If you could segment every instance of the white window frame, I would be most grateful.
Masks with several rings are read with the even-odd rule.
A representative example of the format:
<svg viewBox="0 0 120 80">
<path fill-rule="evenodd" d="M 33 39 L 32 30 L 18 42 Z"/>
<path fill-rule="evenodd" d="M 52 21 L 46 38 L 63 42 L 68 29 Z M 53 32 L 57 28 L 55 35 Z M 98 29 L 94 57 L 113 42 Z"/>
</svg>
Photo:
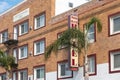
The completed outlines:
<svg viewBox="0 0 120 80">
<path fill-rule="evenodd" d="M 118 71 L 119 70 L 120 72 L 120 67 L 118 68 L 114 68 L 114 55 L 119 54 L 120 54 L 120 51 L 119 49 L 118 51 L 114 51 L 110 52 L 110 60 L 111 66 L 110 64 L 111 68 L 111 71 Z M 119 52 L 119 53 L 115 53 L 115 52 Z"/>
<path fill-rule="evenodd" d="M 27 58 L 28 54 L 28 46 L 26 45 L 19 48 L 19 59 L 22 59 Z M 24 54 L 26 56 L 22 57 L 21 56 L 21 49 L 24 48 L 24 51 L 26 47 L 27 51 L 26 55 Z"/>
<path fill-rule="evenodd" d="M 94 43 L 95 41 L 95 37 L 96 39 L 95 34 L 95 24 L 94 22 L 91 26 L 94 28 L 94 32 L 90 32 L 90 34 L 88 31 L 87 35 L 88 43 Z M 89 39 L 88 36 L 90 35 L 93 34 L 94 35 L 94 39 Z M 85 34 L 87 32 L 86 29 L 86 24 L 84 27 Z"/>
<path fill-rule="evenodd" d="M 45 13 L 44 13 L 40 14 L 40 15 L 35 17 L 35 21 L 34 22 L 35 24 L 34 27 L 35 25 L 34 29 L 38 29 L 45 26 L 45 20 L 46 16 L 45 18 Z M 42 21 L 44 22 L 43 25 L 38 24 L 41 26 L 37 26 L 37 18 L 38 18 L 42 19 L 39 17 L 44 16 L 43 20 Z"/>
<path fill-rule="evenodd" d="M 27 79 L 26 80 L 28 79 L 28 74 L 27 70 L 22 70 L 18 72 L 18 80 L 21 80 L 21 76 L 20 78 L 21 74 L 19 73 L 23 72 L 26 72 Z M 24 76 L 25 76 L 25 75 L 24 74 Z"/>
<path fill-rule="evenodd" d="M 60 79 L 64 78 L 68 78 L 72 77 L 72 73 L 73 74 L 69 67 L 68 62 L 62 62 L 58 63 L 58 78 L 62 78 Z M 69 72 L 69 75 L 66 75 L 62 76 L 61 73 L 61 65 L 65 65 L 66 69 L 65 68 L 65 73 L 68 72 Z"/>
<path fill-rule="evenodd" d="M 18 49 L 14 48 L 16 49 L 13 49 L 13 56 L 15 59 L 15 63 L 18 63 Z"/>
<path fill-rule="evenodd" d="M 62 49 L 67 47 L 67 45 L 61 45 L 57 48 L 60 49 Z M 59 39 L 63 33 L 63 32 L 59 33 L 58 32 L 57 38 Z"/>
<path fill-rule="evenodd" d="M 43 39 L 34 43 L 34 55 L 44 54 L 43 53 L 45 52 L 45 43 L 45 39 Z M 42 46 L 43 47 L 43 51 L 41 51 L 41 47 L 40 45 L 40 52 L 37 52 L 37 43 L 39 43 L 41 45 L 41 42 L 44 42 L 44 45 L 43 43 L 44 46 Z"/>
<path fill-rule="evenodd" d="M 89 73 L 90 74 L 95 74 L 96 72 L 96 59 L 95 61 L 96 56 L 94 55 L 90 55 L 88 58 L 88 67 L 89 71 L 88 69 Z M 93 60 L 94 59 L 94 63 L 95 64 L 91 66 L 91 62 L 93 62 L 93 61 L 90 60 Z M 91 68 L 92 70 L 94 65 L 94 71 L 95 72 L 90 72 Z M 89 64 L 89 62 L 90 62 L 90 63 Z"/>
<path fill-rule="evenodd" d="M 26 21 L 20 24 L 19 25 L 19 35 L 22 35 L 28 33 L 29 27 L 28 21 Z M 21 32 L 22 27 L 21 29 L 22 26 L 20 26 L 24 24 L 27 23 L 27 31 L 22 33 Z M 25 26 L 24 27 L 25 29 Z"/>
<path fill-rule="evenodd" d="M 112 16 L 108 19 L 110 19 L 110 35 L 114 35 L 115 34 L 120 33 L 120 30 L 115 32 L 113 30 L 114 26 L 112 25 L 114 25 L 113 20 L 119 17 L 120 19 L 120 14 L 118 15 Z"/>
<path fill-rule="evenodd" d="M 0 35 L 0 43 L 4 42 L 8 40 L 8 30 L 1 32 Z M 3 42 L 3 33 L 7 33 L 7 36 L 4 38 L 6 38 Z"/>
<path fill-rule="evenodd" d="M 40 67 L 34 68 L 34 80 L 43 80 L 45 79 L 45 67 L 44 66 Z M 38 70 L 41 69 L 39 70 L 44 69 L 44 74 L 43 72 L 44 76 L 43 78 L 37 78 L 39 79 L 35 78 L 37 77 L 36 71 Z M 41 72 L 40 71 L 40 73 L 41 73 Z"/>
<path fill-rule="evenodd" d="M 17 72 L 13 72 L 13 77 L 12 75 L 13 80 L 17 80 Z"/>
<path fill-rule="evenodd" d="M 2 77 L 3 75 L 6 79 L 6 74 L 1 74 L 0 76 L 0 80 L 2 80 Z M 4 80 L 6 80 L 5 78 Z"/>
</svg>

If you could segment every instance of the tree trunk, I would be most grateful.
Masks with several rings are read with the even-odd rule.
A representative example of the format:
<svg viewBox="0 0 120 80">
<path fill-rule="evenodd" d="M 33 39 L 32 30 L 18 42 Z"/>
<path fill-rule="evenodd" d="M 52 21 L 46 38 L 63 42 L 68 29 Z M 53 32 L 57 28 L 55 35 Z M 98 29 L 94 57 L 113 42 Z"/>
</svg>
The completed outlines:
<svg viewBox="0 0 120 80">
<path fill-rule="evenodd" d="M 11 71 L 8 71 L 7 69 L 6 74 L 6 80 L 11 80 L 12 76 L 12 75 Z"/>
<path fill-rule="evenodd" d="M 88 45 L 88 41 L 87 34 L 87 31 L 85 35 L 84 34 L 85 38 L 85 44 L 84 53 L 85 51 L 84 59 L 85 57 L 84 62 L 84 70 L 85 68 L 84 72 L 85 70 L 85 75 L 84 80 L 89 80 L 89 76 L 88 67 L 88 62 L 87 51 L 88 47 L 87 49 Z"/>
</svg>

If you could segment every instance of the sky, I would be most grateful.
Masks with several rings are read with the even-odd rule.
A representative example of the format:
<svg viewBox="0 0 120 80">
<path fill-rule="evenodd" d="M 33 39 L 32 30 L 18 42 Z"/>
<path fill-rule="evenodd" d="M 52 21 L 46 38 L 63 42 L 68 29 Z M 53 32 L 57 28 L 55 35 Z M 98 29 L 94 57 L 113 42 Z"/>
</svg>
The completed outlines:
<svg viewBox="0 0 120 80">
<path fill-rule="evenodd" d="M 88 1 L 86 0 L 56 0 L 56 12 L 55 10 L 56 15 L 57 15 L 66 11 L 72 8 L 68 7 L 68 3 L 70 2 L 73 3 L 73 7 L 79 6 L 80 5 Z M 0 0 L 0 14 L 12 7 L 21 2 L 22 1 L 24 0 Z"/>
</svg>

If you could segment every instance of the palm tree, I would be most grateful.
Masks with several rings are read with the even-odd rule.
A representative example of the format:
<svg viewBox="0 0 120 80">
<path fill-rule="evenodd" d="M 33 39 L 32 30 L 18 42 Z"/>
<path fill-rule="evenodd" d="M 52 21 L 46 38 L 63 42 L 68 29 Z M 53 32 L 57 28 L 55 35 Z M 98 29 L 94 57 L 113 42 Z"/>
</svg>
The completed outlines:
<svg viewBox="0 0 120 80">
<path fill-rule="evenodd" d="M 77 49 L 80 54 L 82 50 L 83 52 L 81 53 L 84 53 L 85 63 L 84 61 L 85 73 L 85 80 L 89 80 L 88 77 L 89 76 L 88 69 L 88 61 L 87 54 L 89 41 L 88 36 L 88 32 L 90 29 L 92 24 L 93 25 L 95 22 L 97 26 L 97 31 L 100 32 L 102 31 L 102 25 L 100 21 L 100 20 L 95 17 L 92 17 L 88 23 L 86 23 L 86 27 L 85 27 L 84 31 L 83 31 L 76 29 L 69 29 L 64 32 L 59 39 L 55 40 L 52 44 L 47 47 L 45 53 L 45 57 L 47 60 L 50 56 L 53 50 L 56 54 L 57 53 L 59 46 L 64 45 L 68 46 L 67 47 L 66 49 L 70 49 L 70 47 L 78 48 Z M 73 45 L 75 44 L 71 43 L 71 39 L 77 39 L 77 43 L 76 44 L 78 45 Z"/>
<path fill-rule="evenodd" d="M 17 68 L 18 64 L 15 63 L 15 58 L 13 56 L 7 55 L 2 51 L 0 49 L 0 66 L 4 68 L 6 71 L 6 80 L 10 80 L 10 79 L 12 76 L 12 71 Z"/>
</svg>

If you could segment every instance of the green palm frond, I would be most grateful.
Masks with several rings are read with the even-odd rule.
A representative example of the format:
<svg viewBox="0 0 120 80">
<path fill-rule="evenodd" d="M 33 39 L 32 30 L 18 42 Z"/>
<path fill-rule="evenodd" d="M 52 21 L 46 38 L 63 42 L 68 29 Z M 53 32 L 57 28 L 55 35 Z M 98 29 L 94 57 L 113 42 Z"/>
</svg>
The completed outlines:
<svg viewBox="0 0 120 80">
<path fill-rule="evenodd" d="M 78 29 L 69 29 L 64 32 L 63 33 L 60 38 L 56 40 L 50 45 L 46 48 L 45 55 L 46 60 L 49 56 L 50 58 L 50 56 L 52 52 L 52 51 L 56 53 L 57 54 L 56 50 L 57 52 L 58 50 L 58 48 L 62 45 L 68 46 L 66 47 L 69 48 L 72 46 L 78 49 L 79 53 L 84 47 L 85 49 L 85 45 L 87 41 L 86 41 L 85 37 L 87 37 L 87 34 L 84 33 L 85 32 Z M 102 31 L 102 25 L 100 21 L 100 20 L 95 17 L 91 18 L 89 22 L 86 24 L 86 29 L 88 34 L 88 32 L 92 24 L 96 23 L 97 27 L 97 31 L 100 32 Z M 77 41 L 76 45 L 75 45 L 71 43 L 71 39 L 76 39 Z"/>
<path fill-rule="evenodd" d="M 92 24 L 96 23 L 97 27 L 97 31 L 100 32 L 102 31 L 102 24 L 98 18 L 94 17 L 92 17 L 88 23 L 86 25 L 87 29 L 86 27 L 87 31 L 90 29 L 90 28 Z"/>
<path fill-rule="evenodd" d="M 17 68 L 18 64 L 15 63 L 15 58 L 14 57 L 9 55 L 5 55 L 5 53 L 4 52 L 0 50 L 0 66 L 6 69 L 7 70 L 8 70 L 12 69 Z"/>
<path fill-rule="evenodd" d="M 78 39 L 77 44 L 75 47 L 79 49 L 77 50 L 80 51 L 82 50 L 80 49 L 84 47 L 84 35 L 80 30 L 74 29 L 69 29 L 64 32 L 63 33 L 60 38 L 55 41 L 55 42 L 48 46 L 45 52 L 45 58 L 51 57 L 50 56 L 52 51 L 54 51 L 56 54 L 56 51 L 58 51 L 59 46 L 64 45 L 68 47 L 73 46 L 73 44 L 71 44 L 70 40 L 74 38 L 77 39 Z"/>
</svg>

